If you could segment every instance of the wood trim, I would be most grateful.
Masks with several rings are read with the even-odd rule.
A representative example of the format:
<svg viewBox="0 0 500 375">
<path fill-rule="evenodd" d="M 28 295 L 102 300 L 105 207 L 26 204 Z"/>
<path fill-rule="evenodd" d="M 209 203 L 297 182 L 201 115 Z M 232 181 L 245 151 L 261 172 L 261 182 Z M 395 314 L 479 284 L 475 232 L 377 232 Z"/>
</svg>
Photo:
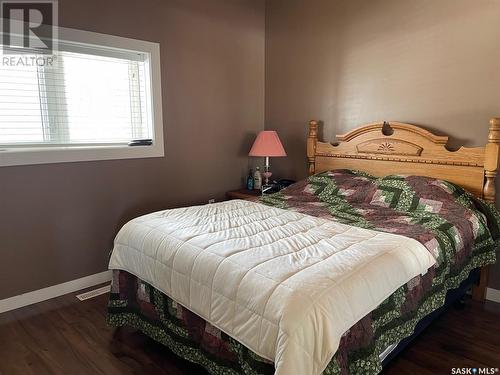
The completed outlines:
<svg viewBox="0 0 500 375">
<path fill-rule="evenodd" d="M 448 136 L 439 136 L 432 133 L 423 128 L 414 125 L 398 122 L 382 122 L 382 126 L 389 124 L 392 129 L 402 129 L 406 131 L 409 131 L 422 137 L 428 139 L 434 143 L 444 145 L 448 142 Z M 337 140 L 346 142 L 370 130 L 377 130 L 381 128 L 381 122 L 374 122 L 357 128 L 352 130 L 344 135 L 336 135 Z"/>
<path fill-rule="evenodd" d="M 486 200 L 494 203 L 496 200 L 496 192 L 495 181 L 499 167 L 499 156 L 500 134 L 500 118 L 492 118 L 490 122 L 488 138 L 488 142 L 485 148 L 485 160 L 484 165 L 485 181 L 483 189 L 483 198 Z M 472 295 L 474 300 L 481 301 L 485 301 L 487 293 L 487 289 L 489 278 L 489 267 L 483 267 L 481 270 L 480 280 L 478 285 L 473 288 Z"/>
<path fill-rule="evenodd" d="M 360 154 L 356 155 L 352 155 L 329 153 L 323 153 L 319 152 L 314 156 L 320 156 L 342 158 L 366 159 L 370 160 L 383 161 L 392 161 L 406 163 L 436 164 L 443 165 L 468 166 L 477 167 L 481 167 L 485 166 L 481 163 L 462 161 L 454 161 L 438 160 L 418 158 L 407 158 L 403 159 L 400 157 L 406 154 L 401 154 L 397 157 L 386 156 L 368 155 L 362 155 L 360 151 L 358 151 Z M 373 151 L 372 154 L 382 154 L 382 151 Z"/>
<path fill-rule="evenodd" d="M 496 196 L 495 181 L 499 167 L 500 141 L 500 118 L 491 118 L 487 143 L 483 146 L 470 148 L 463 147 L 453 152 L 446 148 L 448 137 L 434 134 L 419 126 L 398 122 L 373 122 L 357 128 L 343 135 L 337 135 L 335 143 L 323 142 L 318 139 L 318 121 L 313 120 L 309 122 L 307 141 L 307 155 L 309 167 L 309 175 L 332 169 L 358 169 L 376 176 L 384 176 L 390 174 L 415 174 L 444 179 L 463 187 L 477 196 L 491 202 L 495 202 Z M 484 267 L 481 271 L 480 283 L 473 290 L 473 299 L 485 301 L 488 278 L 488 268 Z"/>
<path fill-rule="evenodd" d="M 483 198 L 489 201 L 495 202 L 496 196 L 495 179 L 497 175 L 499 166 L 499 156 L 500 134 L 500 118 L 494 118 L 490 120 L 489 134 L 488 137 L 488 142 L 485 148 L 485 160 L 484 164 L 485 176 L 485 182 L 483 190 Z"/>
<path fill-rule="evenodd" d="M 313 175 L 315 173 L 315 161 L 317 153 L 316 150 L 316 146 L 318 139 L 318 122 L 313 120 L 309 122 L 309 125 L 307 143 L 307 154 L 309 166 L 309 172 L 308 170 L 309 175 Z"/>
<path fill-rule="evenodd" d="M 256 199 L 254 198 L 259 197 L 262 195 L 260 191 L 261 190 L 253 190 L 242 189 L 238 190 L 235 190 L 226 192 L 226 196 L 228 200 L 237 199 L 241 199 L 245 200 L 250 199 Z"/>
<path fill-rule="evenodd" d="M 485 301 L 486 297 L 487 289 L 489 278 L 489 268 L 490 267 L 486 266 L 481 268 L 480 277 L 479 283 L 472 288 L 472 296 L 473 300 L 480 301 Z"/>
</svg>

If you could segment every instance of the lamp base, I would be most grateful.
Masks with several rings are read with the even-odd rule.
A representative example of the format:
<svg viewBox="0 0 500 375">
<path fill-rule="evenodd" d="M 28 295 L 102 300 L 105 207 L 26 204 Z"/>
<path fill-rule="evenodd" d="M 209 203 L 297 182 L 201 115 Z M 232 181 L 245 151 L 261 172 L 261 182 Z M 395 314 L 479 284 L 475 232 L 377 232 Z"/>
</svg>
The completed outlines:
<svg viewBox="0 0 500 375">
<path fill-rule="evenodd" d="M 269 167 L 266 167 L 266 171 L 262 173 L 262 175 L 265 179 L 265 181 L 264 185 L 269 185 L 269 179 L 272 175 L 272 174 L 267 168 Z"/>
</svg>

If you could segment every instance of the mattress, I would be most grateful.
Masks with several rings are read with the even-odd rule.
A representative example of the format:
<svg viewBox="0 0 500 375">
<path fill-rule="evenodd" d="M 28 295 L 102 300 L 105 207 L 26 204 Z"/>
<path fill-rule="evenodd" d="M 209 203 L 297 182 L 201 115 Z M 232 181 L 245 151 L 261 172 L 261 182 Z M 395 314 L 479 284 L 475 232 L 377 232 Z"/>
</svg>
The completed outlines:
<svg viewBox="0 0 500 375">
<path fill-rule="evenodd" d="M 161 211 L 137 218 L 126 224 L 117 235 L 110 262 L 110 269 L 124 270 L 137 276 L 241 343 L 260 356 L 274 362 L 277 374 L 319 374 L 325 369 L 338 347 L 342 334 L 399 288 L 417 275 L 423 274 L 435 264 L 435 259 L 427 248 L 414 239 L 394 234 L 373 231 L 253 202 L 236 200 L 216 204 Z"/>
</svg>

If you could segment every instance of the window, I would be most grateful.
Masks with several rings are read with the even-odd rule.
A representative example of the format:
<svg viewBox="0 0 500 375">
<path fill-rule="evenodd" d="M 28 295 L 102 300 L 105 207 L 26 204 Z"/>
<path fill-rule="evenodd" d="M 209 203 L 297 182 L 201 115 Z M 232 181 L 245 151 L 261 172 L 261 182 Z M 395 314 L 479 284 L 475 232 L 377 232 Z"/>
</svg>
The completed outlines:
<svg viewBox="0 0 500 375">
<path fill-rule="evenodd" d="M 54 66 L 32 63 L 26 60 L 24 64 L 0 52 L 0 160 L 0 165 L 12 165 L 72 161 L 163 156 L 160 74 L 159 69 L 159 49 L 158 44 L 93 33 L 59 28 L 58 49 Z"/>
</svg>

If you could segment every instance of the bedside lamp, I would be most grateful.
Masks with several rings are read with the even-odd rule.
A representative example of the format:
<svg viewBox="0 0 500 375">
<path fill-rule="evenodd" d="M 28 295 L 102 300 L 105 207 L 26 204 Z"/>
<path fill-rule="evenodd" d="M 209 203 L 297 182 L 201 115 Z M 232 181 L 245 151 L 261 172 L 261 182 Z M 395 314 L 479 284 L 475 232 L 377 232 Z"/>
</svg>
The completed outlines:
<svg viewBox="0 0 500 375">
<path fill-rule="evenodd" d="M 287 156 L 285 151 L 276 131 L 261 131 L 254 142 L 252 147 L 249 153 L 249 156 L 256 157 L 265 157 L 265 172 L 262 174 L 265 179 L 265 185 L 269 185 L 269 178 L 273 175 L 269 170 L 270 167 L 269 162 L 269 157 L 283 157 Z M 263 186 L 263 191 L 265 190 Z"/>
</svg>

